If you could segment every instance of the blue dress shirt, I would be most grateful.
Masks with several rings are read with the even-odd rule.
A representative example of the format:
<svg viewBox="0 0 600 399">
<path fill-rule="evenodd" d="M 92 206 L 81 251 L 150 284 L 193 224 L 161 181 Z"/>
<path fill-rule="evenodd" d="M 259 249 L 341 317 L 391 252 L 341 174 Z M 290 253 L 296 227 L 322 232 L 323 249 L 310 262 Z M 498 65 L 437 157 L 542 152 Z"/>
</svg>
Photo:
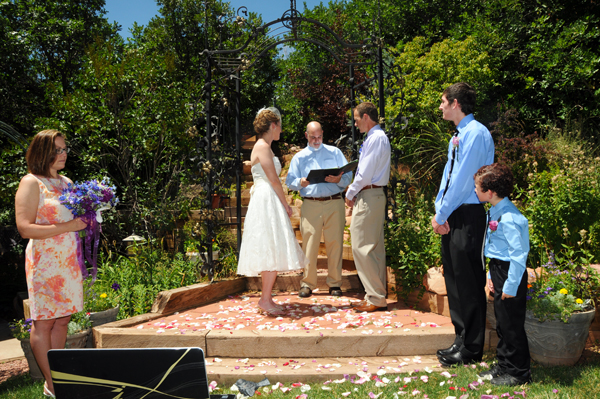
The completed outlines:
<svg viewBox="0 0 600 399">
<path fill-rule="evenodd" d="M 385 133 L 381 128 L 380 125 L 376 125 L 367 132 L 366 138 L 363 142 L 355 179 L 346 192 L 346 199 L 352 200 L 367 185 L 387 186 L 390 174 L 391 152 L 391 148 L 389 140 Z"/>
<path fill-rule="evenodd" d="M 492 258 L 510 262 L 508 277 L 504 284 L 502 291 L 509 295 L 516 296 L 517 290 L 523 275 L 526 271 L 526 262 L 529 250 L 529 228 L 528 221 L 508 198 L 503 198 L 496 206 L 492 206 L 489 213 L 490 219 L 496 221 L 501 218 L 496 231 L 490 231 L 488 219 L 485 247 L 485 257 Z"/>
<path fill-rule="evenodd" d="M 451 138 L 448 148 L 448 159 L 443 174 L 439 191 L 435 201 L 436 215 L 434 220 L 442 226 L 455 209 L 464 204 L 476 204 L 480 202 L 475 192 L 474 175 L 481 166 L 492 164 L 494 160 L 494 145 L 491 135 L 486 127 L 475 120 L 473 114 L 469 114 L 462 119 L 457 127 L 459 141 L 450 183 L 445 196 L 443 194 L 448 182 L 448 177 L 452 155 L 453 145 Z"/>
<path fill-rule="evenodd" d="M 316 169 L 323 169 L 338 168 L 342 167 L 348 163 L 341 150 L 336 147 L 324 144 L 321 144 L 318 149 L 308 146 L 296 154 L 292 159 L 286 180 L 286 185 L 293 190 L 298 191 L 302 197 L 311 197 L 316 198 L 336 195 L 343 191 L 346 186 L 352 181 L 352 172 L 343 174 L 339 183 L 324 183 L 311 184 L 303 188 L 301 185 L 301 177 L 306 178 L 311 170 Z"/>
</svg>

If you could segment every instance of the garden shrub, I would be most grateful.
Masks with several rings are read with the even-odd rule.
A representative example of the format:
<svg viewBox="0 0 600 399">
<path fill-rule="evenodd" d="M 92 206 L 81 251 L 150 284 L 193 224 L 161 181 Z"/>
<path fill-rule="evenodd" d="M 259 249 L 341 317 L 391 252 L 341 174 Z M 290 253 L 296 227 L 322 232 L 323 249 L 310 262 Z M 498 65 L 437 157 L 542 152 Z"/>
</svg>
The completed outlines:
<svg viewBox="0 0 600 399">
<path fill-rule="evenodd" d="M 400 67 L 405 75 L 401 81 L 404 98 L 403 104 L 399 103 L 394 98 L 390 98 L 386 107 L 386 113 L 392 115 L 403 113 L 399 108 L 406 104 L 410 104 L 412 108 L 412 117 L 409 124 L 409 129 L 419 129 L 429 120 L 441 118 L 438 108 L 440 103 L 443 90 L 450 85 L 462 81 L 468 82 L 476 89 L 478 96 L 476 110 L 482 110 L 484 106 L 490 102 L 492 91 L 496 84 L 495 77 L 497 73 L 491 64 L 488 54 L 481 50 L 473 38 L 469 37 L 461 41 L 450 39 L 430 45 L 428 39 L 423 37 L 415 37 L 412 41 L 395 48 L 399 53 L 395 61 Z"/>
<path fill-rule="evenodd" d="M 523 214 L 529 219 L 531 244 L 530 261 L 538 266 L 547 260 L 547 254 L 554 252 L 558 258 L 563 257 L 566 251 L 572 251 L 568 258 L 576 263 L 581 262 L 586 263 L 600 259 L 600 189 L 600 158 L 594 158 L 581 149 L 582 145 L 562 140 L 553 139 L 550 143 L 553 151 L 549 157 L 549 170 L 539 171 L 537 162 L 532 161 L 533 173 L 528 174 L 529 186 L 527 190 L 519 189 L 519 198 L 524 204 Z"/>
<path fill-rule="evenodd" d="M 528 175 L 534 171 L 533 163 L 535 162 L 537 172 L 541 171 L 548 170 L 548 158 L 551 152 L 549 143 L 541 140 L 537 132 L 530 134 L 526 134 L 524 124 L 520 119 L 518 111 L 511 109 L 503 111 L 498 104 L 498 119 L 490 124 L 490 132 L 494 140 L 495 146 L 495 162 L 502 163 L 510 167 L 513 173 L 516 187 L 525 190 L 528 186 Z"/>
<path fill-rule="evenodd" d="M 109 252 L 99 263 L 98 276 L 98 284 L 110 287 L 116 283 L 120 287 L 117 291 L 117 301 L 120 306 L 118 318 L 122 319 L 149 312 L 156 297 L 159 292 L 198 283 L 198 271 L 196 265 L 189 261 L 184 254 L 178 253 L 173 255 L 159 248 L 155 242 L 136 246 L 136 254 L 128 257 Z"/>
<path fill-rule="evenodd" d="M 412 291 L 419 288 L 421 295 L 424 291 L 423 277 L 430 267 L 439 266 L 441 262 L 441 241 L 438 234 L 434 233 L 431 227 L 431 218 L 435 212 L 433 199 L 428 200 L 421 192 L 418 184 L 408 185 L 404 191 L 399 186 L 394 200 L 396 205 L 392 220 L 387 223 L 385 231 L 387 265 L 394 270 L 396 278 L 396 291 L 398 298 L 406 301 Z"/>
</svg>

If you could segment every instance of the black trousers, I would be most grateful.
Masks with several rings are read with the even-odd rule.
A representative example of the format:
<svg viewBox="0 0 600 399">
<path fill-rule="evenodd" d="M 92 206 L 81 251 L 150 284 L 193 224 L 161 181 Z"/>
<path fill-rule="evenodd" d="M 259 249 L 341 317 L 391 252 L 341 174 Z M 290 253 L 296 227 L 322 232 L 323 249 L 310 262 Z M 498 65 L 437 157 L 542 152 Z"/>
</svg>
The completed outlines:
<svg viewBox="0 0 600 399">
<path fill-rule="evenodd" d="M 481 360 L 485 338 L 486 306 L 485 285 L 486 281 L 483 257 L 483 243 L 486 226 L 486 214 L 482 204 L 463 204 L 452 213 L 448 219 L 450 227 L 450 233 L 442 236 L 442 258 L 451 319 L 455 329 L 456 338 L 454 343 L 460 347 L 461 354 L 468 359 Z"/>
<path fill-rule="evenodd" d="M 527 338 L 524 325 L 525 321 L 527 285 L 527 273 L 524 273 L 518 287 L 516 297 L 502 300 L 502 288 L 508 276 L 509 262 L 494 259 L 490 259 L 489 267 L 491 279 L 494 286 L 494 305 L 496 321 L 496 329 L 499 340 L 497 347 L 497 359 L 502 371 L 516 377 L 527 378 L 530 372 L 530 356 Z"/>
</svg>

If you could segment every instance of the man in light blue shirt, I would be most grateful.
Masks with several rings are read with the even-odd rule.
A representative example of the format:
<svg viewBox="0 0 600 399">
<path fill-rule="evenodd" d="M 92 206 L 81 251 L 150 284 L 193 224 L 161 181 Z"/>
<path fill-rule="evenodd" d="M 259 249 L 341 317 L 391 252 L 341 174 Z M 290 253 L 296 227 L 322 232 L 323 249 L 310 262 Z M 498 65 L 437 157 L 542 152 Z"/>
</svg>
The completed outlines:
<svg viewBox="0 0 600 399">
<path fill-rule="evenodd" d="M 364 300 L 354 305 L 354 310 L 358 312 L 371 312 L 387 309 L 386 295 L 387 291 L 387 277 L 384 229 L 386 206 L 386 196 L 384 190 L 389 181 L 391 158 L 391 146 L 388 138 L 379 124 L 378 110 L 371 102 L 363 102 L 356 107 L 353 113 L 356 126 L 365 136 L 361 149 L 356 176 L 346 193 L 346 204 L 352 208 L 351 236 L 353 256 L 358 274 L 365 291 Z"/>
<path fill-rule="evenodd" d="M 328 260 L 328 276 L 326 282 L 329 287 L 329 293 L 334 296 L 341 296 L 342 270 L 343 236 L 345 221 L 345 208 L 341 193 L 352 180 L 352 172 L 335 176 L 326 176 L 325 182 L 312 184 L 306 178 L 312 169 L 321 169 L 340 168 L 348 163 L 340 149 L 322 143 L 323 139 L 323 131 L 319 122 L 313 121 L 308 124 L 305 134 L 308 141 L 308 146 L 293 157 L 286 180 L 286 185 L 293 190 L 299 191 L 303 199 L 300 228 L 302 236 L 302 247 L 310 263 L 305 268 L 299 296 L 304 298 L 310 297 L 317 284 L 317 260 L 321 238 L 323 233 Z"/>
<path fill-rule="evenodd" d="M 494 144 L 488 129 L 474 119 L 473 110 L 476 100 L 475 90 L 467 83 L 461 82 L 450 86 L 444 91 L 440 108 L 444 119 L 454 122 L 457 130 L 449 143 L 447 161 L 435 203 L 436 214 L 432 219 L 432 226 L 435 232 L 442 235 L 442 259 L 450 313 L 456 336 L 453 345 L 436 353 L 440 363 L 445 366 L 481 361 L 485 337 L 486 308 L 485 285 L 485 268 L 483 260 L 483 249 L 486 219 L 485 210 L 475 193 L 474 174 L 482 166 L 494 163 Z"/>
</svg>

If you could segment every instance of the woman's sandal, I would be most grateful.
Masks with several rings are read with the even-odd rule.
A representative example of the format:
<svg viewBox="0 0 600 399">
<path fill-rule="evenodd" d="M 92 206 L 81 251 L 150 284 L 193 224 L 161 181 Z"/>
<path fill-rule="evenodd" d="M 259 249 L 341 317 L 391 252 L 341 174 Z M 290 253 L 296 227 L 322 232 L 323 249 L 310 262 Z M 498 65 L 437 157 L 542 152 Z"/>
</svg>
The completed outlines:
<svg viewBox="0 0 600 399">
<path fill-rule="evenodd" d="M 263 314 L 267 316 L 280 316 L 285 315 L 285 313 L 282 309 L 277 306 L 268 309 L 264 309 L 258 305 L 259 313 Z"/>
<path fill-rule="evenodd" d="M 45 397 L 56 398 L 56 396 L 48 389 L 47 384 L 45 381 L 44 386 L 43 394 Z"/>
</svg>

